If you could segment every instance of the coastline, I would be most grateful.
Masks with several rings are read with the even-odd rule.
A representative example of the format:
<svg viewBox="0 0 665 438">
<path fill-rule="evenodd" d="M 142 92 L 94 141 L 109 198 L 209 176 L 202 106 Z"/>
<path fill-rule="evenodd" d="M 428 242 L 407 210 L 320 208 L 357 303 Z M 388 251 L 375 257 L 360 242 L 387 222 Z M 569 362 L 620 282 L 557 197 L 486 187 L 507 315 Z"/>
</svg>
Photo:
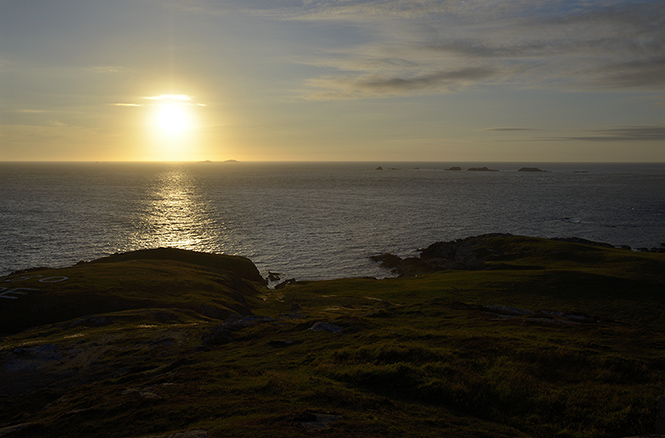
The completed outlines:
<svg viewBox="0 0 665 438">
<path fill-rule="evenodd" d="M 655 433 L 655 406 L 664 386 L 662 364 L 665 254 L 629 251 L 596 244 L 495 234 L 430 245 L 423 253 L 436 269 L 398 278 L 355 278 L 321 281 L 296 281 L 270 290 L 249 259 L 179 250 L 138 251 L 59 269 L 37 269 L 0 279 L 4 296 L 0 303 L 0 366 L 7 378 L 0 381 L 0 394 L 7 403 L 0 416 L 5 436 L 138 437 L 155 436 L 309 436 L 316 431 L 342 436 L 398 437 L 441 436 L 525 437 L 538 435 L 578 437 L 635 436 Z"/>
<path fill-rule="evenodd" d="M 92 260 L 115 253 L 151 248 L 169 247 L 249 257 L 264 274 L 275 270 L 290 278 L 308 280 L 380 275 L 380 270 L 367 258 L 387 251 L 404 258 L 413 255 L 415 249 L 439 240 L 448 241 L 485 233 L 505 233 L 543 237 L 576 237 L 636 248 L 651 247 L 665 241 L 660 190 L 665 182 L 665 170 L 639 165 L 533 165 L 550 172 L 518 172 L 522 164 L 486 163 L 391 163 L 398 171 L 376 171 L 377 163 L 215 163 L 197 164 L 141 163 L 55 164 L 16 166 L 0 174 L 0 215 L 4 226 L 0 228 L 0 239 L 3 243 L 0 272 L 7 273 L 35 266 L 65 267 L 82 260 Z M 485 166 L 498 172 L 453 172 L 444 170 L 455 164 L 463 168 Z"/>
</svg>

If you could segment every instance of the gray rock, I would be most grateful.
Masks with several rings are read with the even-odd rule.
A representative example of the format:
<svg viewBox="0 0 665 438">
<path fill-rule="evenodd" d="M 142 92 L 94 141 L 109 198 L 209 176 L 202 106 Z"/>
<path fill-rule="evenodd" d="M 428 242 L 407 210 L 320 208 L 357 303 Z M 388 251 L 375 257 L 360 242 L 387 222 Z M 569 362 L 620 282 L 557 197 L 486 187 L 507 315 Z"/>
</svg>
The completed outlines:
<svg viewBox="0 0 665 438">
<path fill-rule="evenodd" d="M 402 260 L 400 257 L 389 253 L 385 253 L 379 255 L 371 256 L 370 259 L 380 264 L 380 266 L 386 268 L 391 269 L 397 267 Z"/>
<path fill-rule="evenodd" d="M 338 326 L 328 322 L 316 322 L 313 326 L 308 329 L 313 332 L 320 331 L 328 331 L 334 333 L 341 333 L 343 329 L 343 327 Z"/>
<path fill-rule="evenodd" d="M 306 411 L 298 416 L 296 419 L 300 424 L 302 426 L 306 429 L 317 431 L 328 429 L 330 424 L 340 421 L 341 417 L 334 415 L 326 413 L 321 413 Z"/>
<path fill-rule="evenodd" d="M 19 357 L 24 357 L 36 360 L 40 360 L 44 361 L 51 360 L 61 360 L 62 356 L 59 352 L 58 348 L 52 344 L 45 344 L 40 346 L 24 347 L 26 348 L 21 347 L 13 350 L 13 354 Z"/>
<path fill-rule="evenodd" d="M 3 365 L 3 368 L 8 371 L 34 371 L 46 362 L 62 361 L 63 357 L 58 348 L 52 344 L 45 344 L 40 346 L 20 347 L 12 350 L 11 354 Z"/>
</svg>

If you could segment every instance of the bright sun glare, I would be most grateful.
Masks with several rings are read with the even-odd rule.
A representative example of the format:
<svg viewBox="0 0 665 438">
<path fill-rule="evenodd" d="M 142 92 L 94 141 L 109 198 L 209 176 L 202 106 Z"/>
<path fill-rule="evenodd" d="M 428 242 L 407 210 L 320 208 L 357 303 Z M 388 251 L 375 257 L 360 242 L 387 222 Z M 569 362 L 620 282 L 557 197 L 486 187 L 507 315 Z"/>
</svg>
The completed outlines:
<svg viewBox="0 0 665 438">
<path fill-rule="evenodd" d="M 179 134 L 191 128 L 191 117 L 186 107 L 179 103 L 165 102 L 159 104 L 155 116 L 155 123 L 158 130 L 163 133 L 170 134 Z"/>
<path fill-rule="evenodd" d="M 156 156 L 164 160 L 187 160 L 192 158 L 196 124 L 195 110 L 198 105 L 194 104 L 191 97 L 186 95 L 163 95 L 145 98 L 152 101 L 150 105 L 150 129 L 152 133 Z"/>
<path fill-rule="evenodd" d="M 183 133 L 193 127 L 192 106 L 191 97 L 184 95 L 159 95 L 148 99 L 156 101 L 153 114 L 153 126 L 157 133 L 169 136 Z"/>
</svg>

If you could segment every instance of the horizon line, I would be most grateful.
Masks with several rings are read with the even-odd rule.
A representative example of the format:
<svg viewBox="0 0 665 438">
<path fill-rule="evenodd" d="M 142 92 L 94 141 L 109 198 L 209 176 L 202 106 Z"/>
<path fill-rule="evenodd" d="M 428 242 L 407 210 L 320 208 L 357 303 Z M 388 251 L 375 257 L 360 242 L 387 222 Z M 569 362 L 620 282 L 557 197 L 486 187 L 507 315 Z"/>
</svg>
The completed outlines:
<svg viewBox="0 0 665 438">
<path fill-rule="evenodd" d="M 231 164 L 254 163 L 372 163 L 376 164 L 385 163 L 416 163 L 420 164 L 431 163 L 508 163 L 512 164 L 523 163 L 564 164 L 652 164 L 656 165 L 661 164 L 665 165 L 665 161 L 572 161 L 558 161 L 552 160 L 548 161 L 499 160 L 489 161 L 467 160 L 238 160 L 231 159 L 227 160 L 0 160 L 0 164 L 11 163 L 84 163 L 92 164 L 101 163 L 140 163 L 147 164 L 151 163 L 158 164 Z"/>
</svg>

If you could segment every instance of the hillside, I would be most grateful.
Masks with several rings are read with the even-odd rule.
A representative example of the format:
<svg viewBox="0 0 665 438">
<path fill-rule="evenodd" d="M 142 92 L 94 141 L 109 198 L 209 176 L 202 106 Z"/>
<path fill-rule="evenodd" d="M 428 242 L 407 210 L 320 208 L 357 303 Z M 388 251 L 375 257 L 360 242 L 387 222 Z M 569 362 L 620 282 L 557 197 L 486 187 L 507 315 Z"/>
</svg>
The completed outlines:
<svg viewBox="0 0 665 438">
<path fill-rule="evenodd" d="M 271 290 L 248 259 L 167 249 L 122 254 L 64 269 L 37 269 L 0 278 L 0 373 L 0 436 L 15 437 L 292 437 L 296 436 L 367 437 L 528 437 L 622 437 L 655 433 L 657 398 L 665 393 L 665 255 L 604 247 L 586 242 L 557 241 L 506 235 L 490 235 L 431 245 L 396 278 L 297 282 Z"/>
</svg>

